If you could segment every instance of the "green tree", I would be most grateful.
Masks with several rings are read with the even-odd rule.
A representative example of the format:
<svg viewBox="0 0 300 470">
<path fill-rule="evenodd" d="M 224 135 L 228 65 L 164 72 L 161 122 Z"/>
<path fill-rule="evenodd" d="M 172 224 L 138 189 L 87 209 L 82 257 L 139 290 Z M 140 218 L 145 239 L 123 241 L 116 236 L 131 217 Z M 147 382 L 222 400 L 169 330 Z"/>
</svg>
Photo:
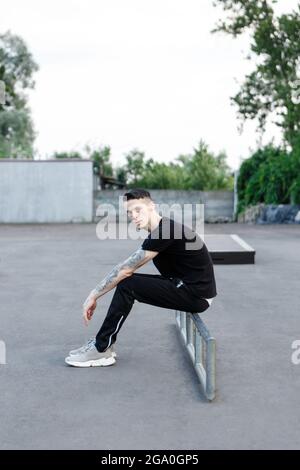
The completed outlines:
<svg viewBox="0 0 300 470">
<path fill-rule="evenodd" d="M 283 135 L 283 142 L 293 147 L 300 130 L 300 70 L 299 66 L 300 48 L 300 4 L 290 13 L 276 17 L 272 5 L 278 0 L 214 0 L 214 6 L 221 5 L 228 15 L 225 21 L 220 21 L 212 32 L 223 32 L 236 37 L 247 31 L 251 36 L 250 52 L 246 59 L 255 60 L 254 70 L 247 75 L 238 93 L 231 99 L 238 109 L 238 115 L 241 120 L 241 130 L 246 120 L 258 119 L 258 130 L 263 133 L 269 119 L 276 115 L 275 124 L 281 128 Z"/>
<path fill-rule="evenodd" d="M 126 164 L 125 166 L 127 178 L 129 185 L 136 186 L 138 182 L 143 178 L 145 171 L 149 170 L 150 167 L 153 160 L 151 158 L 146 162 L 144 153 L 135 148 L 125 155 L 126 160 Z"/>
<path fill-rule="evenodd" d="M 223 152 L 216 156 L 211 152 L 203 140 L 201 140 L 198 146 L 194 148 L 193 154 L 180 156 L 176 159 L 182 163 L 184 172 L 183 177 L 186 189 L 203 190 L 232 189 L 233 187 L 233 178 L 229 167 L 226 162 L 226 154 Z"/>
<path fill-rule="evenodd" d="M 32 147 L 34 139 L 34 133 L 32 121 L 30 115 L 26 109 L 12 109 L 0 111 L 0 158 L 14 158 L 19 157 L 32 158 L 33 153 L 33 149 Z"/>
<path fill-rule="evenodd" d="M 113 176 L 113 169 L 112 164 L 110 160 L 111 156 L 111 150 L 110 146 L 101 146 L 97 149 L 94 149 L 87 145 L 85 148 L 85 150 L 88 156 L 93 162 L 93 167 L 94 173 L 98 175 L 100 179 L 104 176 Z"/>
<path fill-rule="evenodd" d="M 115 169 L 116 178 L 117 180 L 122 183 L 123 183 L 125 187 L 127 183 L 127 175 L 126 168 L 124 166 L 120 166 Z"/>
<path fill-rule="evenodd" d="M 147 166 L 145 170 L 142 178 L 138 180 L 137 185 L 141 187 L 152 189 L 184 189 L 183 170 L 180 165 L 172 163 L 167 164 L 159 162 L 155 162 L 152 160 L 147 162 Z"/>
<path fill-rule="evenodd" d="M 297 139 L 295 139 L 295 140 L 291 156 L 292 164 L 293 165 L 292 169 L 294 177 L 294 179 L 292 183 L 290 188 L 291 202 L 293 204 L 300 204 L 300 132 Z"/>
<path fill-rule="evenodd" d="M 299 151 L 296 156 L 296 151 L 288 152 L 282 147 L 274 147 L 271 143 L 268 146 L 255 152 L 250 158 L 245 160 L 241 166 L 237 185 L 239 202 L 238 207 L 238 212 L 242 212 L 247 206 L 254 205 L 258 203 L 275 204 L 288 204 L 291 202 L 297 203 L 299 199 L 299 184 L 300 164 Z"/>
<path fill-rule="evenodd" d="M 259 202 L 263 202 L 263 189 L 260 185 L 259 179 L 257 178 L 256 174 L 259 167 L 268 157 L 267 156 L 268 148 L 257 150 L 251 157 L 243 161 L 240 167 L 238 179 L 237 183 L 238 199 L 238 212 L 240 212 L 246 208 L 247 204 L 253 204 Z M 246 194 L 248 184 L 252 179 L 253 199 L 248 193 L 246 197 Z M 254 203 L 254 198 L 256 200 Z"/>
<path fill-rule="evenodd" d="M 144 153 L 136 149 L 130 152 L 127 156 L 127 162 L 125 169 L 129 187 L 144 187 L 150 189 L 187 189 L 204 190 L 233 189 L 233 178 L 229 167 L 226 162 L 226 154 L 222 153 L 216 156 L 209 150 L 207 145 L 201 140 L 199 144 L 190 155 L 180 155 L 175 162 L 166 163 L 156 162 L 151 158 L 146 160 Z"/>
<path fill-rule="evenodd" d="M 9 31 L 0 35 L 0 79 L 5 83 L 6 99 L 5 105 L 0 105 L 0 157 L 8 157 L 12 158 L 21 157 L 32 158 L 33 154 L 33 145 L 35 134 L 29 108 L 27 102 L 26 90 L 30 89 L 34 87 L 33 74 L 38 68 L 24 40 L 18 36 L 11 34 Z"/>
</svg>

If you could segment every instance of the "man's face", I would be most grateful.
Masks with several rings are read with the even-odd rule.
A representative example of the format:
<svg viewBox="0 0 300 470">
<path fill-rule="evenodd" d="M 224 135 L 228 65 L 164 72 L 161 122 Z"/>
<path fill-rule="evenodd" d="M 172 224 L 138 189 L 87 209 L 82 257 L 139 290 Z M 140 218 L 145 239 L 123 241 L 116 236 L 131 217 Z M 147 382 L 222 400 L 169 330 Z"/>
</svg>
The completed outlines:
<svg viewBox="0 0 300 470">
<path fill-rule="evenodd" d="M 154 209 L 154 204 L 151 200 L 145 199 L 135 199 L 124 202 L 125 209 L 129 218 L 130 218 L 139 229 L 147 229 L 151 214 Z"/>
</svg>

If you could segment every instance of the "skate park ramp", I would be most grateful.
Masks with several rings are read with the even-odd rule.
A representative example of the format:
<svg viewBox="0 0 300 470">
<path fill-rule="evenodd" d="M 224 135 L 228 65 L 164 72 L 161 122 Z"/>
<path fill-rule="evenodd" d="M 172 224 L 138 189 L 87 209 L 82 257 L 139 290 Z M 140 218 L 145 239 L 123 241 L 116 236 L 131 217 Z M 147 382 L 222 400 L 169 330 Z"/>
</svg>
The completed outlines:
<svg viewBox="0 0 300 470">
<path fill-rule="evenodd" d="M 239 236 L 236 234 L 210 234 L 208 235 L 204 235 L 203 239 L 208 248 L 213 260 L 214 264 L 254 264 L 255 260 L 255 250 Z"/>
</svg>

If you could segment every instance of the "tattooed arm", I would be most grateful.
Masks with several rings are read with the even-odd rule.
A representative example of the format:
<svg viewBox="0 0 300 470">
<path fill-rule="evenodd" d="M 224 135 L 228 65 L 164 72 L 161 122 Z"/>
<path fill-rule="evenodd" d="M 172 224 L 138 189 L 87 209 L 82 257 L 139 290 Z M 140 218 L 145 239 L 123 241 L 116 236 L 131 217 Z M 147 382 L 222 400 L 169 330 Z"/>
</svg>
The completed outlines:
<svg viewBox="0 0 300 470">
<path fill-rule="evenodd" d="M 112 289 L 123 279 L 132 275 L 134 271 L 152 259 L 157 255 L 157 252 L 147 251 L 139 249 L 135 252 L 124 261 L 115 266 L 109 274 L 95 287 L 91 293 L 96 299 L 100 297 Z"/>
<path fill-rule="evenodd" d="M 115 287 L 119 282 L 127 277 L 129 277 L 133 274 L 135 270 L 139 268 L 155 257 L 159 252 L 149 251 L 139 249 L 135 252 L 124 261 L 115 266 L 112 270 L 91 292 L 83 305 L 84 310 L 83 314 L 86 324 L 88 320 L 90 320 L 96 307 L 96 300 Z"/>
</svg>

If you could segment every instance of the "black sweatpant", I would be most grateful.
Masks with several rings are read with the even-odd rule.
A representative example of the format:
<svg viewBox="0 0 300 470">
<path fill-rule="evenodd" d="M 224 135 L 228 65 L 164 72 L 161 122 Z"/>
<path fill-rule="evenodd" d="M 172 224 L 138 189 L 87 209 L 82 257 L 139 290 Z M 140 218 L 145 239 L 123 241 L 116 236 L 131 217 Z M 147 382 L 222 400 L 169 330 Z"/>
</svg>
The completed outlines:
<svg viewBox="0 0 300 470">
<path fill-rule="evenodd" d="M 143 303 L 165 308 L 189 312 L 193 313 L 205 311 L 210 305 L 205 299 L 196 297 L 190 290 L 188 285 L 184 284 L 179 278 L 167 278 L 160 275 L 140 274 L 136 273 L 118 283 L 106 316 L 102 325 L 96 337 L 96 346 L 99 352 L 103 352 L 115 342 L 119 331 L 131 310 L 135 300 Z"/>
</svg>

